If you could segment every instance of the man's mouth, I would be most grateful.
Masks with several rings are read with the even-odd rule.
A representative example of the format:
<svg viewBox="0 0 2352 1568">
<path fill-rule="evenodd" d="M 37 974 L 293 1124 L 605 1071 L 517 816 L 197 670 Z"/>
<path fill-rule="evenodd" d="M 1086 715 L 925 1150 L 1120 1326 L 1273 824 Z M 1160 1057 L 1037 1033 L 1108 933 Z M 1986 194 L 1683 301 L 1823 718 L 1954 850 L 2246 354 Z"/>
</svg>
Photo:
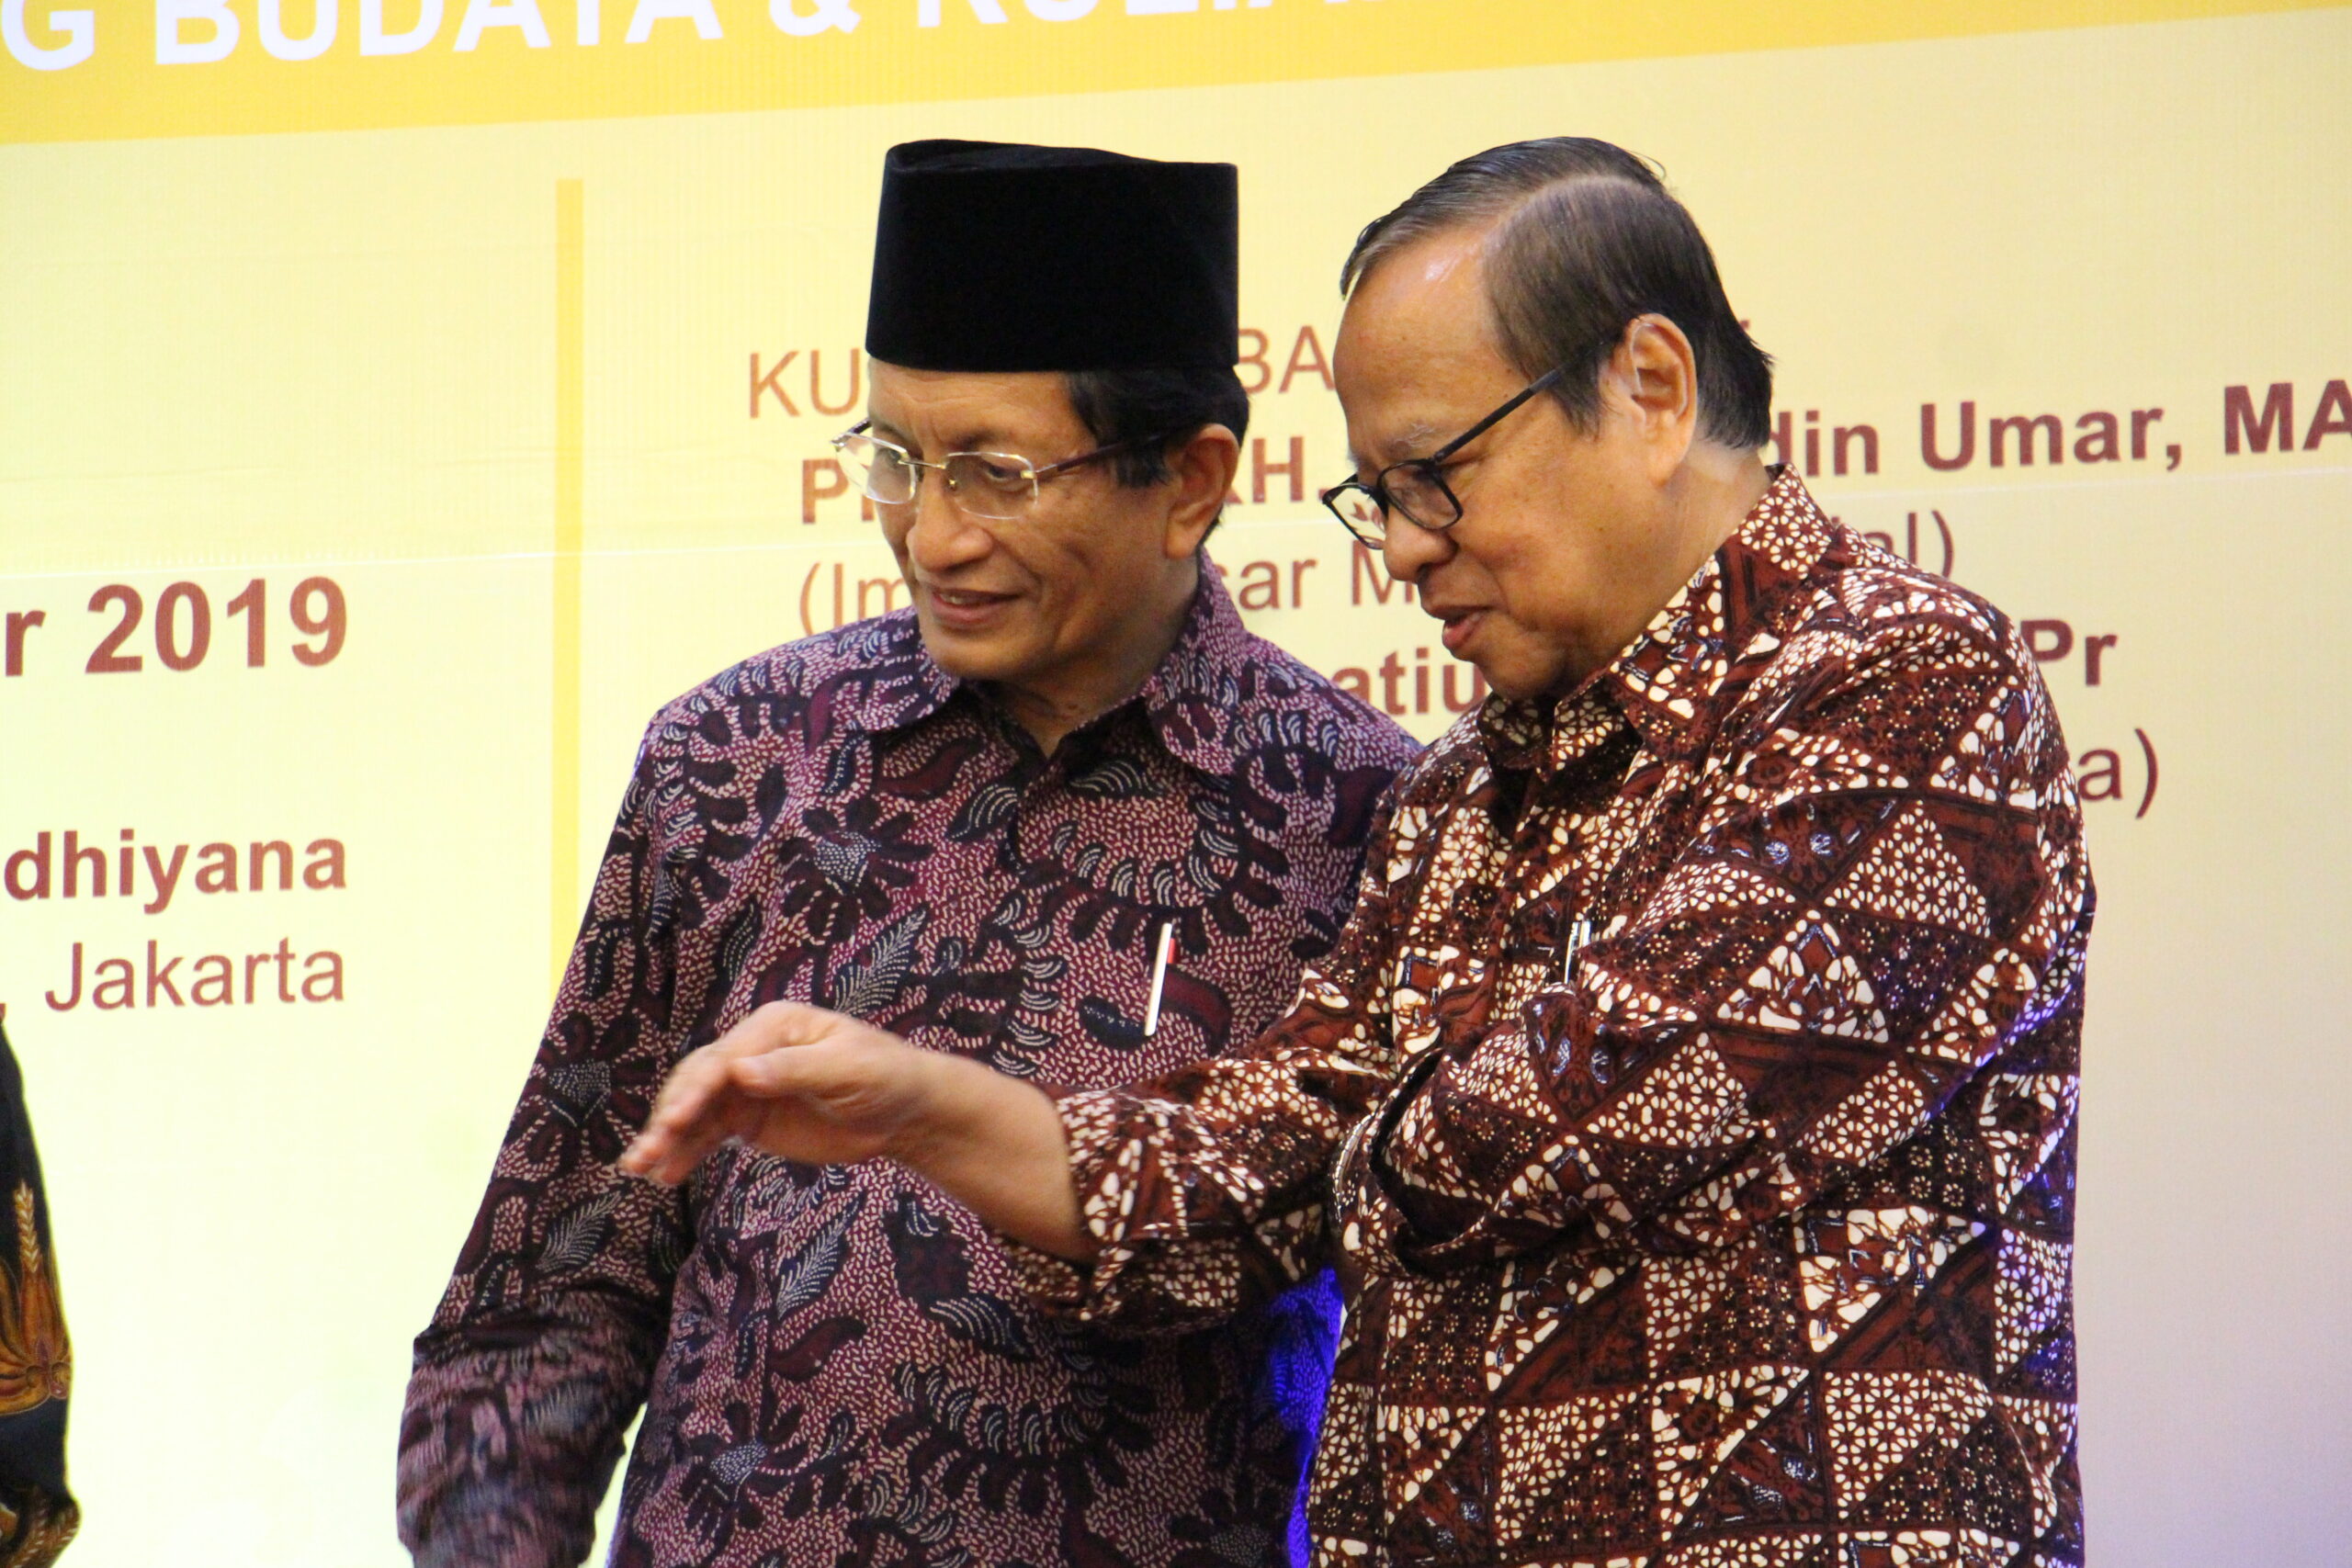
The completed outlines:
<svg viewBox="0 0 2352 1568">
<path fill-rule="evenodd" d="M 929 602 L 929 608 L 935 623 L 952 629 L 975 629 L 993 619 L 1019 596 L 1012 593 L 925 584 L 922 591 Z"/>
<path fill-rule="evenodd" d="M 1462 647 L 1483 619 L 1486 611 L 1483 607 L 1464 606 L 1458 607 L 1431 605 L 1424 602 L 1424 610 L 1442 623 L 1442 640 L 1449 652 L 1459 655 Z"/>
</svg>

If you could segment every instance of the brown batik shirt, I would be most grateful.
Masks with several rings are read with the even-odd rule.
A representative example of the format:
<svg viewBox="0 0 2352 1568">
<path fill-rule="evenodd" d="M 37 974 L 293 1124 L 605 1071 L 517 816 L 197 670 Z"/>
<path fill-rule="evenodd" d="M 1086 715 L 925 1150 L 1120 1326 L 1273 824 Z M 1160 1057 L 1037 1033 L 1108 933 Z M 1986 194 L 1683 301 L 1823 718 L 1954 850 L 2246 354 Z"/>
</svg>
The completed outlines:
<svg viewBox="0 0 2352 1568">
<path fill-rule="evenodd" d="M 1166 1329 L 1209 1320 L 1310 1269 L 1333 1241 L 1354 1286 L 1307 1508 L 1321 1563 L 1826 1568 L 2080 1562 L 2070 1269 L 2079 1030 L 2092 891 L 2065 747 L 2032 660 L 1999 612 L 1835 525 L 1784 469 L 1742 527 L 1611 666 L 1548 708 L 1490 700 L 1399 781 L 1353 920 L 1289 1014 L 1250 1051 L 1136 1089 L 1065 1098 L 1075 1175 L 1101 1258 L 1085 1272 L 1023 1254 L 1032 1291 L 1075 1319 Z"/>
<path fill-rule="evenodd" d="M 615 1532 L 618 1568 L 1260 1567 L 1283 1561 L 1306 1439 L 1279 1406 L 1270 1314 L 1217 1331 L 1134 1341 L 1046 1318 L 1024 1298 L 1007 1258 L 968 1211 L 889 1164 L 811 1168 L 729 1148 L 675 1191 L 618 1177 L 612 1168 L 672 1064 L 772 998 L 816 1001 L 939 1049 L 1060 1085 L 1104 1086 L 1166 1072 L 1256 1037 L 1291 1000 L 1304 962 L 1328 952 L 1345 918 L 1379 798 L 1416 749 L 1398 728 L 1243 628 L 1223 587 L 1207 573 L 1180 639 L 1136 697 L 1065 739 L 1051 756 L 929 659 L 908 612 L 762 654 L 671 704 L 650 728 L 551 1020 L 443 1305 L 419 1341 L 401 1440 L 401 1532 L 426 1568 L 550 1568 L 580 1562 L 628 1418 L 645 1402 Z M 1159 931 L 1174 932 L 1156 1034 L 1144 1028 Z"/>
</svg>

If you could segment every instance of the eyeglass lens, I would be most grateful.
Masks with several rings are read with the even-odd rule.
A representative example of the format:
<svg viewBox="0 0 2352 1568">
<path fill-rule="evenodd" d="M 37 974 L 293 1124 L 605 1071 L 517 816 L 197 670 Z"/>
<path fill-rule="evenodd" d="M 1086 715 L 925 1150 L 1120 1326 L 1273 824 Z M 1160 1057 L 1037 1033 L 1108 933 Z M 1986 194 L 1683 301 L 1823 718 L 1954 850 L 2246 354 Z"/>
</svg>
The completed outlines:
<svg viewBox="0 0 2352 1568">
<path fill-rule="evenodd" d="M 940 467 L 957 504 L 971 514 L 1005 521 L 1023 514 L 1035 500 L 1037 488 L 1031 466 L 1023 459 L 1008 454 L 958 453 L 948 456 Z M 880 505 L 906 505 L 915 501 L 923 467 L 897 446 L 860 434 L 842 442 L 841 451 L 861 492 Z"/>
<path fill-rule="evenodd" d="M 1378 545 L 1385 534 L 1385 519 L 1380 508 L 1369 492 L 1352 484 L 1328 491 L 1324 498 L 1326 506 L 1332 511 L 1345 527 L 1361 541 L 1369 545 Z"/>
<path fill-rule="evenodd" d="M 1409 521 L 1424 528 L 1443 529 L 1461 517 L 1459 502 L 1431 470 L 1419 465 L 1400 465 L 1379 475 L 1370 487 L 1352 483 L 1327 496 L 1327 503 L 1349 530 L 1366 544 L 1377 545 L 1385 538 L 1388 508 L 1401 513 Z"/>
<path fill-rule="evenodd" d="M 907 460 L 907 455 L 896 447 L 881 444 L 862 435 L 854 435 L 839 444 L 845 464 L 864 496 L 885 504 L 902 503 L 913 498 L 917 472 Z"/>
<path fill-rule="evenodd" d="M 1460 518 L 1460 506 L 1433 469 L 1415 463 L 1391 468 L 1381 479 L 1390 506 L 1418 525 L 1427 528 L 1445 528 Z"/>
</svg>

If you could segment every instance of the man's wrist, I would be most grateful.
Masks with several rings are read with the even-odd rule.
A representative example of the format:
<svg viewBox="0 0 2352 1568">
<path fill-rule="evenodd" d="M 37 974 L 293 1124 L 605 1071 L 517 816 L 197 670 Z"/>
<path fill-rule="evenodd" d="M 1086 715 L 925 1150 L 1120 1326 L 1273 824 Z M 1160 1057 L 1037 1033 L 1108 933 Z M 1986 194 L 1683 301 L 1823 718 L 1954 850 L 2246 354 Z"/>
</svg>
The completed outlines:
<svg viewBox="0 0 2352 1568">
<path fill-rule="evenodd" d="M 910 1046 L 910 1074 L 913 1081 L 912 1110 L 889 1141 L 888 1156 L 921 1174 L 934 1175 L 942 1163 L 952 1159 L 978 1125 L 984 1124 L 983 1104 L 989 1097 L 998 1075 L 964 1058 Z"/>
</svg>

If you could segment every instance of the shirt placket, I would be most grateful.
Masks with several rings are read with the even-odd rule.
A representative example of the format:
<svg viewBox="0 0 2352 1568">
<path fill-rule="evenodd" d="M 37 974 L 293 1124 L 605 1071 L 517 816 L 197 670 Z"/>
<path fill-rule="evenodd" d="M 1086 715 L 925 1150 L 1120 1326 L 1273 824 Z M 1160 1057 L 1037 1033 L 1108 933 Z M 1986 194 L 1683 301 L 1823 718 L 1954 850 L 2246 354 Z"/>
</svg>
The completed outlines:
<svg viewBox="0 0 2352 1568">
<path fill-rule="evenodd" d="M 1504 862 L 1506 879 L 1498 902 L 1507 912 L 1505 979 L 1498 997 L 1514 1007 L 1542 989 L 1569 981 L 1576 949 L 1600 929 L 1599 879 L 1589 853 L 1593 828 L 1606 803 L 1595 801 L 1597 758 L 1536 770 Z"/>
</svg>

